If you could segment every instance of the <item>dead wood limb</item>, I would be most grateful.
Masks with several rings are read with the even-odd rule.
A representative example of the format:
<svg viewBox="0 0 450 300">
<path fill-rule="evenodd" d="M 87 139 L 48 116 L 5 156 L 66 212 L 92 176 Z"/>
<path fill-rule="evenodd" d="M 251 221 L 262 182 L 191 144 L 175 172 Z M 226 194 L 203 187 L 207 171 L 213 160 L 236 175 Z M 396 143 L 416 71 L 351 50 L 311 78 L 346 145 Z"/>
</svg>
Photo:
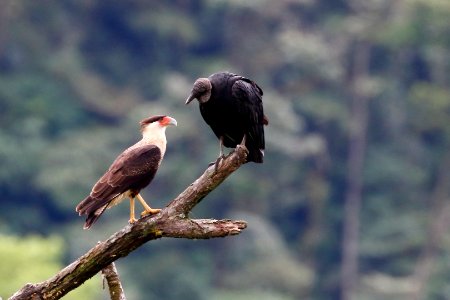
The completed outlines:
<svg viewBox="0 0 450 300">
<path fill-rule="evenodd" d="M 126 300 L 125 294 L 116 268 L 114 263 L 112 263 L 107 266 L 103 268 L 101 272 L 104 277 L 104 280 L 106 280 L 108 287 L 110 295 L 111 300 Z"/>
<path fill-rule="evenodd" d="M 211 166 L 194 182 L 189 186 L 177 197 L 173 200 L 158 214 L 145 217 L 115 233 L 104 242 L 99 243 L 85 254 L 59 272 L 51 278 L 43 282 L 35 284 L 28 284 L 11 296 L 8 300 L 29 299 L 58 299 L 77 287 L 116 260 L 127 255 L 148 241 L 164 237 L 170 237 L 194 239 L 206 239 L 239 234 L 246 226 L 245 221 L 219 220 L 192 220 L 188 218 L 188 214 L 198 203 L 244 163 L 248 152 L 245 147 L 238 146 L 234 152 L 224 159 L 216 170 Z"/>
</svg>

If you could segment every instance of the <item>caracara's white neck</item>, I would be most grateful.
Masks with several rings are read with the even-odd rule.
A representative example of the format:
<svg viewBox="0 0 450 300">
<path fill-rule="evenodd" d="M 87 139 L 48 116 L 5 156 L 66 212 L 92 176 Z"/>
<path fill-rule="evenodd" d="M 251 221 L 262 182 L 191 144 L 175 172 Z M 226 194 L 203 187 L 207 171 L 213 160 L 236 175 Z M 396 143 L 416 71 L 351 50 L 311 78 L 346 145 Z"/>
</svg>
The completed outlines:
<svg viewBox="0 0 450 300">
<path fill-rule="evenodd" d="M 162 125 L 161 126 L 159 122 L 155 122 L 146 126 L 142 131 L 142 135 L 143 135 L 142 139 L 140 143 L 147 144 L 147 145 L 152 144 L 156 145 L 160 150 L 161 152 L 161 157 L 163 157 L 165 153 L 166 149 L 167 140 L 166 139 L 165 131 L 167 127 Z"/>
</svg>

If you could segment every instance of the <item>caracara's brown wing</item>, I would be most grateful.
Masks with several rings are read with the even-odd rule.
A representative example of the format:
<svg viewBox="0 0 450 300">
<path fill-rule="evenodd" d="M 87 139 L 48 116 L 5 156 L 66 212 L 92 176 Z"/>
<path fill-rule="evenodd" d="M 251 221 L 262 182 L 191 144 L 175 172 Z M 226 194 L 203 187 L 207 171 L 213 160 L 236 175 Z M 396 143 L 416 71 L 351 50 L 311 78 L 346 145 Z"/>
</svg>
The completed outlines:
<svg viewBox="0 0 450 300">
<path fill-rule="evenodd" d="M 76 210 L 80 215 L 87 214 L 88 216 L 86 220 L 85 228 L 89 228 L 98 218 L 103 212 L 111 201 L 116 197 L 125 192 L 131 190 L 138 192 L 149 184 L 154 177 L 161 161 L 161 151 L 156 145 L 146 145 L 140 147 L 128 149 L 118 156 L 106 173 L 102 176 L 94 186 L 89 196 L 77 205 Z"/>
</svg>

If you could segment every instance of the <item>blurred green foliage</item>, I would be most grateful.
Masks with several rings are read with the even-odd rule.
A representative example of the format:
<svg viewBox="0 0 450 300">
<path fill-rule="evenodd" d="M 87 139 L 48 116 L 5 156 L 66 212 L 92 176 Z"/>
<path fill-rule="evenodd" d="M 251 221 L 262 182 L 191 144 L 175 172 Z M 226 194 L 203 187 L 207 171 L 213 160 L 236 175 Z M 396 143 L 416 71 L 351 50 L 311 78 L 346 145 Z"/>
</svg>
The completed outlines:
<svg viewBox="0 0 450 300">
<path fill-rule="evenodd" d="M 0 266 L 0 297 L 8 297 L 21 288 L 26 283 L 34 283 L 43 281 L 52 276 L 63 267 L 61 260 L 64 250 L 62 238 L 55 236 L 51 236 L 44 238 L 37 236 L 26 236 L 19 237 L 4 235 L 0 235 L 0 256 L 2 259 Z M 93 299 L 99 296 L 98 282 L 94 281 L 100 281 L 97 276 L 93 279 L 88 281 L 78 289 L 67 295 L 66 299 Z"/>
<path fill-rule="evenodd" d="M 24 284 L 44 279 L 126 224 L 128 208 L 124 204 L 107 212 L 91 231 L 82 231 L 83 220 L 74 213 L 74 206 L 87 195 L 96 180 L 122 150 L 139 139 L 138 120 L 153 114 L 169 114 L 178 120 L 179 127 L 167 130 L 168 148 L 165 159 L 152 185 L 142 193 L 156 207 L 162 207 L 195 179 L 218 154 L 218 141 L 202 119 L 195 104 L 183 105 L 195 79 L 224 69 L 253 78 L 264 89 L 264 106 L 271 123 L 266 129 L 267 148 L 264 165 L 245 164 L 194 210 L 191 217 L 238 217 L 249 221 L 249 228 L 238 237 L 209 241 L 164 240 L 150 243 L 117 263 L 128 299 L 339 299 L 344 213 L 343 206 L 350 180 L 347 176 L 350 144 L 357 117 L 350 106 L 356 94 L 368 100 L 367 148 L 364 154 L 358 246 L 359 276 L 355 292 L 358 299 L 444 299 L 449 295 L 449 229 L 450 163 L 449 149 L 450 87 L 450 4 L 445 1 L 410 0 L 226 1 L 82 1 L 66 0 L 47 2 L 4 0 L 0 13 L 0 194 L 2 198 L 0 214 L 0 242 L 0 276 L 13 282 L 0 281 L 2 296 L 13 292 Z M 97 299 L 102 284 L 93 282 L 79 299 Z M 368 50 L 365 72 L 361 72 L 359 50 L 363 44 Z"/>
</svg>

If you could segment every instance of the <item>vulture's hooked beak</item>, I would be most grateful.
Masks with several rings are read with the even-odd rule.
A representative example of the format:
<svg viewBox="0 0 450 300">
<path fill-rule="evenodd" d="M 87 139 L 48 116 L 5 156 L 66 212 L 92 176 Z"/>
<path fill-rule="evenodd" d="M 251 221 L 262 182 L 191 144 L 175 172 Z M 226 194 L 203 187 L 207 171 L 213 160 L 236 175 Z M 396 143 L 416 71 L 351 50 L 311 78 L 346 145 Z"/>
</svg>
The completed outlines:
<svg viewBox="0 0 450 300">
<path fill-rule="evenodd" d="M 185 103 L 185 105 L 189 104 L 192 100 L 196 99 L 196 95 L 193 94 L 195 93 L 191 93 L 189 97 L 187 99 Z"/>
</svg>

